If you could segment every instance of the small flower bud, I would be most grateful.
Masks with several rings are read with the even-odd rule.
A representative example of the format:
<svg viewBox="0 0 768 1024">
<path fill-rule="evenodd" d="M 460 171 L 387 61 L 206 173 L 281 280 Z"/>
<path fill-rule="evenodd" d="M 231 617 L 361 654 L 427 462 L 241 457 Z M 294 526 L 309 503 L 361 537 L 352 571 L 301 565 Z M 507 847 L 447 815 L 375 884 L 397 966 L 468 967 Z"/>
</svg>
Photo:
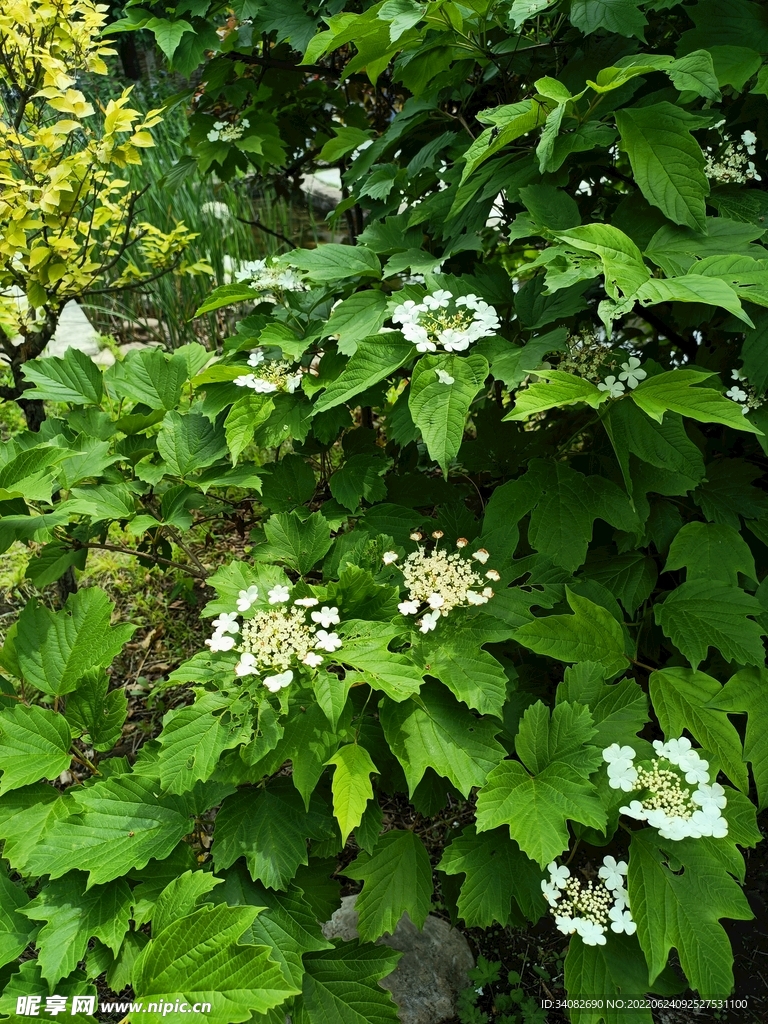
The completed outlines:
<svg viewBox="0 0 768 1024">
<path fill-rule="evenodd" d="M 423 535 L 419 531 L 415 531 L 410 534 L 410 539 L 414 541 L 420 541 L 423 539 Z"/>
<path fill-rule="evenodd" d="M 461 537 L 456 540 L 456 548 L 462 549 L 468 545 L 468 539 Z"/>
<path fill-rule="evenodd" d="M 441 539 L 444 535 L 444 532 L 439 530 L 435 530 L 437 531 L 433 531 L 431 535 L 433 539 L 437 540 Z"/>
</svg>

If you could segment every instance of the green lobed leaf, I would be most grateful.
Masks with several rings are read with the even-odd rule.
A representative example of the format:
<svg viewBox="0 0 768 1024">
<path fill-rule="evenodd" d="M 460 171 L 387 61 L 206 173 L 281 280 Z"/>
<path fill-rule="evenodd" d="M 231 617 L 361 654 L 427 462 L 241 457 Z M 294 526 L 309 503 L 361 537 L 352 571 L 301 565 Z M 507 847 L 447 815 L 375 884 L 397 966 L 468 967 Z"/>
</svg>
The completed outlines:
<svg viewBox="0 0 768 1024">
<path fill-rule="evenodd" d="M 411 831 L 390 830 L 380 838 L 373 854 L 362 853 L 343 871 L 347 876 L 364 883 L 362 891 L 358 896 L 355 907 L 358 914 L 358 931 L 362 941 L 373 942 L 383 935 L 393 933 L 401 917 L 406 913 L 417 928 L 422 929 L 430 910 L 433 887 L 431 866 L 429 856 L 421 840 Z"/>
<path fill-rule="evenodd" d="M 607 399 L 607 392 L 602 392 L 591 382 L 564 371 L 548 370 L 538 370 L 535 375 L 543 377 L 545 381 L 537 381 L 516 392 L 514 407 L 505 415 L 504 420 L 520 421 L 528 418 L 532 415 L 554 408 L 559 408 L 581 403 L 587 404 L 595 409 Z"/>
<path fill-rule="evenodd" d="M 729 400 L 713 389 L 695 386 L 712 375 L 698 370 L 675 369 L 648 378 L 640 383 L 631 393 L 632 401 L 650 417 L 661 423 L 666 411 L 672 411 L 700 422 L 719 423 L 738 430 L 759 433 L 758 429 L 743 416 L 739 405 Z"/>
<path fill-rule="evenodd" d="M 708 703 L 707 707 L 730 713 L 746 713 L 747 717 L 743 754 L 744 760 L 750 762 L 758 796 L 758 806 L 761 811 L 768 805 L 768 700 L 768 672 L 762 667 L 741 669 L 722 688 L 715 691 Z"/>
<path fill-rule="evenodd" d="M 331 382 L 315 403 L 315 412 L 322 412 L 346 402 L 350 402 L 369 388 L 381 381 L 411 359 L 415 347 L 398 333 L 394 333 L 378 334 L 359 340 L 356 350 L 339 376 Z"/>
<path fill-rule="evenodd" d="M 739 572 L 757 583 L 754 557 L 746 542 L 736 530 L 726 524 L 689 522 L 678 532 L 670 547 L 664 572 L 687 567 L 686 579 L 709 579 L 737 586 Z"/>
<path fill-rule="evenodd" d="M 325 763 L 335 766 L 332 783 L 334 815 L 339 825 L 343 844 L 345 843 L 351 831 L 359 825 L 369 800 L 374 796 L 370 776 L 378 771 L 367 750 L 358 743 L 342 745 Z"/>
<path fill-rule="evenodd" d="M 184 477 L 214 463 L 226 453 L 225 436 L 206 417 L 199 413 L 181 414 L 172 410 L 165 417 L 157 438 L 158 451 L 173 474 Z"/>
<path fill-rule="evenodd" d="M 29 898 L 21 886 L 14 883 L 3 868 L 0 872 L 0 968 L 15 962 L 30 942 L 35 926 L 21 914 L 29 904 Z"/>
<path fill-rule="evenodd" d="M 398 1024 L 397 1008 L 390 995 L 378 982 L 394 971 L 401 954 L 384 946 L 363 945 L 344 943 L 331 950 L 308 954 L 304 959 L 305 972 L 301 999 L 293 1016 L 296 1024 Z"/>
<path fill-rule="evenodd" d="M 0 712 L 0 767 L 2 774 L 0 781 L 0 795 L 38 781 L 42 778 L 54 779 L 69 767 L 72 759 L 70 751 L 71 735 L 66 721 L 60 714 L 34 705 L 30 706 L 19 703 L 14 706 Z"/>
<path fill-rule="evenodd" d="M 740 589 L 720 581 L 705 579 L 693 579 L 681 584 L 661 603 L 654 606 L 655 621 L 695 669 L 706 658 L 708 648 L 715 647 L 727 661 L 735 661 L 742 665 L 762 665 L 765 661 L 765 651 L 761 639 L 765 631 L 754 618 L 762 615 L 762 607 L 756 598 Z"/>
<path fill-rule="evenodd" d="M 46 400 L 58 402 L 66 402 L 77 405 L 100 404 L 103 392 L 102 375 L 100 370 L 88 356 L 77 348 L 72 347 L 67 349 L 62 357 L 46 357 L 28 361 L 23 366 L 23 375 L 34 387 L 26 391 L 25 396 L 35 400 Z"/>
</svg>

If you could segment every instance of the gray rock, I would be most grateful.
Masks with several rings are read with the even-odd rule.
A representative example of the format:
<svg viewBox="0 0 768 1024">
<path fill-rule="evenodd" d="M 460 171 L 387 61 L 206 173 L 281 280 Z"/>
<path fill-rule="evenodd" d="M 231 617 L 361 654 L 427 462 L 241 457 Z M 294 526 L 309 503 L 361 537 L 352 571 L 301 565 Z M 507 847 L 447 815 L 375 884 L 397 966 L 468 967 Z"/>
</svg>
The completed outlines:
<svg viewBox="0 0 768 1024">
<path fill-rule="evenodd" d="M 68 348 L 78 349 L 90 357 L 98 356 L 100 351 L 99 336 L 80 306 L 75 301 L 70 301 L 64 307 L 54 336 L 45 350 L 44 355 L 62 357 Z"/>
<path fill-rule="evenodd" d="M 377 943 L 404 952 L 395 971 L 379 983 L 390 992 L 397 1005 L 401 1024 L 438 1024 L 455 1016 L 456 995 L 469 983 L 468 971 L 474 967 L 474 958 L 465 937 L 441 918 L 429 915 L 422 930 L 417 929 L 406 913 L 399 922 L 393 934 L 383 936 Z M 357 928 L 358 916 L 355 906 L 357 896 L 342 897 L 342 905 L 322 927 L 325 937 L 350 941 L 359 937 Z"/>
</svg>

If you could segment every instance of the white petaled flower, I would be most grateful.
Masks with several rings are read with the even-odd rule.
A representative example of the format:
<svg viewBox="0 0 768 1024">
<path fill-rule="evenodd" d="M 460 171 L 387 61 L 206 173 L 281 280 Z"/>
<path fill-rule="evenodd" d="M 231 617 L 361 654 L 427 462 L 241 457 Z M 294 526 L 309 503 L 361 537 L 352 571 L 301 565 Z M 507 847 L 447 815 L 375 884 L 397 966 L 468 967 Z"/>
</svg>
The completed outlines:
<svg viewBox="0 0 768 1024">
<path fill-rule="evenodd" d="M 692 795 L 693 802 L 701 806 L 705 806 L 711 804 L 718 808 L 723 808 L 727 805 L 727 801 L 724 788 L 718 782 L 711 785 L 699 784 L 697 789 Z"/>
<path fill-rule="evenodd" d="M 741 139 L 749 155 L 754 155 L 756 151 L 757 136 L 751 130 L 747 130 L 741 134 Z"/>
<path fill-rule="evenodd" d="M 233 649 L 236 641 L 233 636 L 217 632 L 213 634 L 211 638 L 205 640 L 205 644 L 210 648 L 211 652 L 227 652 Z"/>
<path fill-rule="evenodd" d="M 486 600 L 494 596 L 494 592 L 492 588 L 488 587 L 484 587 L 481 593 Z"/>
<path fill-rule="evenodd" d="M 289 685 L 293 680 L 293 670 L 287 670 L 283 672 L 263 678 L 263 685 L 271 692 L 277 692 L 281 689 Z"/>
<path fill-rule="evenodd" d="M 268 598 L 269 604 L 279 604 L 288 602 L 290 598 L 290 588 L 286 585 L 277 585 L 268 591 Z"/>
<path fill-rule="evenodd" d="M 424 311 L 428 307 L 418 304 L 412 300 L 406 300 L 396 308 L 391 317 L 393 322 L 402 324 L 409 323 L 416 323 L 420 312 Z"/>
<path fill-rule="evenodd" d="M 324 629 L 319 629 L 316 634 L 316 641 L 315 645 L 316 649 L 324 650 L 330 654 L 342 647 L 342 642 L 335 632 L 328 632 Z"/>
<path fill-rule="evenodd" d="M 485 572 L 485 577 L 495 582 L 499 581 L 501 577 L 497 570 L 492 569 Z"/>
<path fill-rule="evenodd" d="M 451 385 L 455 382 L 455 378 L 450 375 L 447 371 L 441 369 L 437 369 L 436 372 L 437 377 L 440 383 L 447 385 Z"/>
<path fill-rule="evenodd" d="M 258 598 L 258 587 L 253 585 L 245 589 L 239 591 L 236 606 L 239 612 L 245 612 L 249 610 L 252 605 Z"/>
<path fill-rule="evenodd" d="M 236 612 L 228 613 L 225 612 L 220 614 L 217 618 L 212 621 L 212 625 L 217 633 L 230 633 L 235 634 L 239 632 L 240 628 L 238 620 L 238 615 Z"/>
<path fill-rule="evenodd" d="M 585 945 L 593 946 L 606 944 L 605 930 L 603 926 L 589 919 L 576 919 L 575 923 L 577 932 L 580 936 Z"/>
<path fill-rule="evenodd" d="M 319 655 L 313 652 L 309 652 L 302 660 L 302 663 L 312 668 L 316 668 L 323 662 L 323 658 Z"/>
<path fill-rule="evenodd" d="M 708 762 L 700 758 L 697 763 L 685 764 L 680 765 L 685 774 L 685 781 L 691 784 L 705 784 L 709 783 Z"/>
<path fill-rule="evenodd" d="M 573 918 L 565 915 L 555 915 L 555 922 L 558 930 L 567 935 L 575 933 L 576 929 Z"/>
<path fill-rule="evenodd" d="M 444 289 L 439 289 L 433 293 L 425 296 L 423 304 L 430 310 L 435 310 L 439 308 L 447 308 L 450 302 L 453 297 L 452 293 Z"/>
<path fill-rule="evenodd" d="M 435 629 L 438 620 L 440 616 L 440 610 L 425 613 L 420 621 L 420 632 L 425 634 Z"/>
<path fill-rule="evenodd" d="M 598 871 L 598 875 L 604 882 L 607 889 L 614 890 L 623 887 L 624 883 L 624 878 L 627 874 L 628 866 L 626 862 L 622 860 L 617 862 L 613 856 L 608 855 L 603 859 L 603 864 Z"/>
<path fill-rule="evenodd" d="M 747 380 L 746 375 L 739 369 L 735 369 L 731 371 L 731 375 L 732 379 L 738 382 L 743 382 Z"/>
<path fill-rule="evenodd" d="M 559 888 L 554 882 L 542 879 L 541 884 L 541 890 L 550 907 L 555 907 L 559 901 L 561 893 Z"/>
<path fill-rule="evenodd" d="M 403 615 L 417 615 L 420 607 L 419 601 L 409 600 L 398 603 L 398 611 Z"/>
<path fill-rule="evenodd" d="M 636 931 L 637 926 L 632 917 L 630 911 L 615 906 L 609 910 L 608 915 L 611 920 L 611 930 L 617 933 L 631 935 Z"/>
<path fill-rule="evenodd" d="M 641 801 L 637 800 L 632 800 L 629 805 L 620 807 L 620 813 L 624 814 L 637 820 L 645 821 L 647 817 L 647 813 Z"/>
<path fill-rule="evenodd" d="M 427 599 L 430 609 L 434 611 L 434 610 L 442 608 L 445 604 L 445 599 L 441 593 L 431 593 Z"/>
<path fill-rule="evenodd" d="M 565 865 L 558 865 L 556 861 L 552 861 L 547 866 L 551 880 L 559 889 L 563 889 L 566 885 L 570 876 L 570 869 Z"/>
<path fill-rule="evenodd" d="M 382 557 L 382 561 L 385 565 L 389 565 L 394 563 L 398 560 L 399 556 L 397 552 L 393 551 L 389 551 L 384 553 Z"/>
<path fill-rule="evenodd" d="M 484 547 L 474 552 L 471 557 L 476 560 L 480 562 L 481 564 L 485 564 L 490 556 L 488 551 Z"/>
<path fill-rule="evenodd" d="M 621 364 L 622 371 L 619 375 L 619 381 L 625 381 L 627 385 L 630 389 L 634 389 L 647 376 L 647 372 L 641 368 L 640 360 L 637 357 L 631 356 L 628 361 Z"/>
<path fill-rule="evenodd" d="M 448 327 L 439 332 L 437 340 L 447 352 L 460 352 L 468 349 L 472 339 L 468 332 L 454 328 Z"/>
<path fill-rule="evenodd" d="M 255 656 L 247 652 L 242 654 L 239 661 L 235 667 L 235 672 L 238 677 L 242 677 L 257 673 L 256 662 Z"/>
<path fill-rule="evenodd" d="M 487 603 L 488 599 L 482 592 L 468 591 L 466 597 L 469 604 L 479 606 Z"/>
<path fill-rule="evenodd" d="M 422 302 L 418 303 L 410 299 L 398 304 L 391 316 L 392 323 L 400 325 L 404 337 L 416 345 L 419 352 L 434 352 L 440 348 L 448 352 L 463 352 L 480 339 L 494 335 L 501 326 L 496 310 L 486 302 L 474 295 L 455 298 L 446 289 L 440 289 L 425 296 Z"/>
<path fill-rule="evenodd" d="M 627 745 L 621 746 L 617 743 L 613 743 L 602 751 L 602 755 L 604 760 L 609 763 L 617 761 L 631 761 L 635 758 L 636 754 L 635 750 L 631 747 Z"/>
<path fill-rule="evenodd" d="M 638 774 L 632 763 L 628 761 L 615 761 L 608 765 L 607 773 L 610 787 L 614 789 L 619 789 L 625 792 L 630 792 L 634 790 Z"/>
<path fill-rule="evenodd" d="M 300 607 L 309 608 L 314 607 L 319 604 L 319 599 L 312 597 L 308 597 L 304 598 L 294 599 L 294 604 Z"/>
<path fill-rule="evenodd" d="M 248 365 L 255 368 L 261 365 L 265 360 L 265 355 L 262 349 L 258 349 L 251 352 L 248 358 Z"/>
<path fill-rule="evenodd" d="M 746 391 L 734 384 L 726 393 L 727 397 L 734 401 L 741 402 L 746 401 L 748 396 Z"/>
<path fill-rule="evenodd" d="M 320 610 L 311 612 L 311 618 L 313 622 L 318 623 L 326 630 L 333 625 L 338 625 L 340 621 L 339 613 L 337 607 L 323 606 Z"/>
<path fill-rule="evenodd" d="M 604 382 L 598 383 L 597 388 L 599 390 L 608 392 L 611 398 L 619 398 L 625 391 L 625 384 L 616 379 L 615 375 L 610 375 L 606 377 Z"/>
<path fill-rule="evenodd" d="M 247 387 L 254 388 L 256 384 L 256 377 L 252 374 L 246 374 L 236 377 L 233 381 L 234 384 L 239 387 Z"/>
</svg>

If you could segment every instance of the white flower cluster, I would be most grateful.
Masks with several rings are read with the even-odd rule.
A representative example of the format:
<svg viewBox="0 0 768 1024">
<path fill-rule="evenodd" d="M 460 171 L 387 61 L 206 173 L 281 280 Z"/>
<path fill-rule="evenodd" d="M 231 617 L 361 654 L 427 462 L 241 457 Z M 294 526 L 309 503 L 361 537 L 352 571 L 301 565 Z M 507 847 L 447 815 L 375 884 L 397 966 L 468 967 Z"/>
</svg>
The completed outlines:
<svg viewBox="0 0 768 1024">
<path fill-rule="evenodd" d="M 441 289 L 426 295 L 420 303 L 409 299 L 400 304 L 392 314 L 392 322 L 400 325 L 404 337 L 416 345 L 418 352 L 435 352 L 440 348 L 447 352 L 462 352 L 467 350 L 471 344 L 485 337 L 494 335 L 500 327 L 500 321 L 495 308 L 474 294 L 454 297 L 451 292 Z"/>
<path fill-rule="evenodd" d="M 641 792 L 641 797 L 620 808 L 621 813 L 640 821 L 645 821 L 664 838 L 675 841 L 706 836 L 722 838 L 728 834 L 728 824 L 721 811 L 727 804 L 724 788 L 717 783 L 709 784 L 708 762 L 702 759 L 685 736 L 665 742 L 657 740 L 653 744 L 657 757 L 652 760 L 649 768 L 634 765 L 636 753 L 632 747 L 614 743 L 603 751 L 603 758 L 608 764 L 607 772 L 610 786 L 625 792 Z"/>
<path fill-rule="evenodd" d="M 485 580 L 498 581 L 501 577 L 495 569 L 488 569 L 482 577 L 473 562 L 484 566 L 490 555 L 483 547 L 471 554 L 471 560 L 461 553 L 469 543 L 464 537 L 456 541 L 457 551 L 450 553 L 439 548 L 439 541 L 445 535 L 440 530 L 432 532 L 432 538 L 437 542 L 435 548 L 429 551 L 421 545 L 405 559 L 400 569 L 408 595 L 408 599 L 399 603 L 398 608 L 402 615 L 421 615 L 419 622 L 420 631 L 426 634 L 435 628 L 440 617 L 448 615 L 454 608 L 484 605 L 495 594 Z M 397 552 L 387 551 L 382 558 L 385 565 L 395 564 L 399 559 Z M 410 534 L 412 540 L 420 541 L 424 538 L 420 532 Z"/>
<path fill-rule="evenodd" d="M 626 862 L 620 861 L 609 855 L 605 857 L 598 872 L 599 882 L 590 881 L 585 884 L 572 877 L 568 868 L 553 861 L 548 866 L 550 878 L 541 882 L 541 889 L 554 917 L 558 930 L 567 935 L 577 933 L 586 945 L 605 945 L 608 923 L 614 933 L 632 935 L 637 929 L 629 908 L 628 894 L 624 882 L 628 868 Z"/>
<path fill-rule="evenodd" d="M 647 372 L 642 368 L 640 359 L 636 356 L 628 356 L 625 362 L 618 364 L 614 351 L 608 341 L 588 330 L 583 330 L 569 336 L 567 351 L 559 360 L 557 368 L 597 383 L 598 390 L 609 392 L 611 398 L 618 398 L 628 390 L 636 388 L 640 382 L 646 378 Z M 606 375 L 607 370 L 614 371 Z"/>
<path fill-rule="evenodd" d="M 636 357 L 630 356 L 627 361 L 621 364 L 621 372 L 617 375 L 607 375 L 604 381 L 597 384 L 599 390 L 609 392 L 612 398 L 620 397 L 625 392 L 625 388 L 632 390 L 647 376 L 647 372 L 641 368 L 641 361 Z"/>
<path fill-rule="evenodd" d="M 239 622 L 239 615 L 249 611 L 259 594 L 258 587 L 252 586 L 239 592 L 236 604 L 237 611 L 221 613 L 213 622 L 214 632 L 205 642 L 212 652 L 236 650 L 241 655 L 234 672 L 240 677 L 269 673 L 262 678 L 263 684 L 273 693 L 292 683 L 295 670 L 300 664 L 314 670 L 324 662 L 319 650 L 331 654 L 342 647 L 342 640 L 329 628 L 340 623 L 338 608 L 334 606 L 316 607 L 321 603 L 315 597 L 297 598 L 291 603 L 291 588 L 286 585 L 277 585 L 266 593 L 270 608 L 257 611 L 252 618 Z"/>
<path fill-rule="evenodd" d="M 216 121 L 211 129 L 207 134 L 208 141 L 213 142 L 219 141 L 224 142 L 232 142 L 242 137 L 246 129 L 250 127 L 250 122 L 247 118 L 243 118 L 239 123 L 230 123 L 222 121 Z"/>
<path fill-rule="evenodd" d="M 248 365 L 255 369 L 259 368 L 258 374 L 254 373 L 243 374 L 235 378 L 233 383 L 240 387 L 247 387 L 258 393 L 266 394 L 278 392 L 285 392 L 293 394 L 301 384 L 302 373 L 294 368 L 292 363 L 281 360 L 266 360 L 263 351 L 255 350 L 249 356 Z"/>
<path fill-rule="evenodd" d="M 247 283 L 256 290 L 269 293 L 296 292 L 306 290 L 306 286 L 299 276 L 292 269 L 279 266 L 264 259 L 249 261 L 242 261 L 234 273 L 236 283 Z M 268 301 L 278 301 L 271 295 L 266 297 Z"/>
<path fill-rule="evenodd" d="M 707 153 L 705 171 L 706 175 L 720 183 L 742 184 L 750 180 L 758 181 L 762 180 L 751 157 L 755 156 L 757 137 L 751 130 L 747 130 L 741 134 L 741 142 L 730 142 L 719 156 Z"/>
<path fill-rule="evenodd" d="M 741 410 L 743 415 L 747 415 L 751 410 L 759 407 L 764 404 L 764 400 L 759 397 L 754 387 L 750 385 L 745 374 L 739 370 L 731 370 L 732 379 L 737 382 L 726 391 L 726 396 L 733 401 L 741 405 Z"/>
</svg>

